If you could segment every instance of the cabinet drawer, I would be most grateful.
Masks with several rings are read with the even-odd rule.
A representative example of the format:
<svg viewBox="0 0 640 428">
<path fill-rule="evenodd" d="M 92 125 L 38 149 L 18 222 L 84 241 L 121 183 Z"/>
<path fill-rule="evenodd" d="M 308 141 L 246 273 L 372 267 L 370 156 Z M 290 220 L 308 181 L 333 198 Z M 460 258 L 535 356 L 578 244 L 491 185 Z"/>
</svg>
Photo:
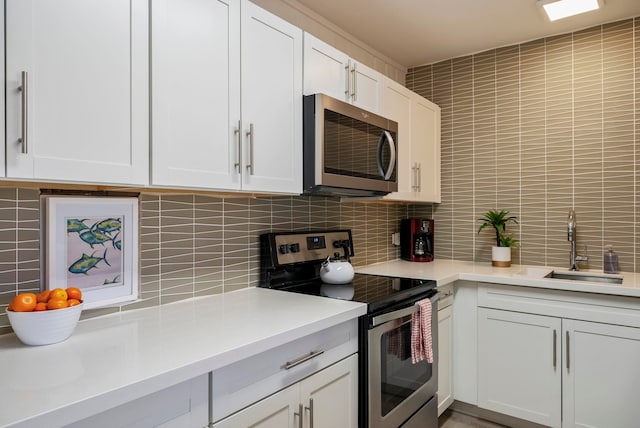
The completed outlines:
<svg viewBox="0 0 640 428">
<path fill-rule="evenodd" d="M 358 348 L 358 329 L 357 318 L 316 333 L 224 367 L 212 372 L 211 397 L 212 421 L 216 421 L 261 399 L 301 380 L 356 352 Z M 287 369 L 286 364 L 320 351 L 319 355 Z"/>
<path fill-rule="evenodd" d="M 438 292 L 440 293 L 440 297 L 437 304 L 439 310 L 441 310 L 452 305 L 454 297 L 453 284 L 449 284 L 438 287 Z"/>
<path fill-rule="evenodd" d="M 640 299 L 629 297 L 545 289 L 495 284 L 480 283 L 478 287 L 478 306 L 520 312 L 597 322 L 636 327 L 640 327 Z"/>
</svg>

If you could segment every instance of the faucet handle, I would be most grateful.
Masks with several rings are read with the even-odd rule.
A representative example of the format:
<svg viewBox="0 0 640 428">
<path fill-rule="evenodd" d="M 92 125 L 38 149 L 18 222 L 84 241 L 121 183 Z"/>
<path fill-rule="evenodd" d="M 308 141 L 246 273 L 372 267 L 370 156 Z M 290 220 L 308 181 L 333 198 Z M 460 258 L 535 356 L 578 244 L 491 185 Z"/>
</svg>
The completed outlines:
<svg viewBox="0 0 640 428">
<path fill-rule="evenodd" d="M 584 247 L 584 251 L 582 256 L 576 256 L 575 260 L 578 262 L 588 262 L 588 254 L 587 249 L 587 245 L 585 242 Z"/>
</svg>

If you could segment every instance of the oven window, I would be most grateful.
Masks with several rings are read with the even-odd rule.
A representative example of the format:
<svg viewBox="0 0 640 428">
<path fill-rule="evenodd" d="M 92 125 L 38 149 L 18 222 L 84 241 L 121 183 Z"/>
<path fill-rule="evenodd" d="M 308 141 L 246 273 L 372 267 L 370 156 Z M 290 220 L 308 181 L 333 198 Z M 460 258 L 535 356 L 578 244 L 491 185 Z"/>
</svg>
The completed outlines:
<svg viewBox="0 0 640 428">
<path fill-rule="evenodd" d="M 412 365 L 411 356 L 411 322 L 410 320 L 385 333 L 381 337 L 381 353 L 380 357 L 381 367 L 381 416 L 385 416 L 401 403 L 414 392 L 429 381 L 432 376 L 432 364 L 422 361 Z"/>
</svg>

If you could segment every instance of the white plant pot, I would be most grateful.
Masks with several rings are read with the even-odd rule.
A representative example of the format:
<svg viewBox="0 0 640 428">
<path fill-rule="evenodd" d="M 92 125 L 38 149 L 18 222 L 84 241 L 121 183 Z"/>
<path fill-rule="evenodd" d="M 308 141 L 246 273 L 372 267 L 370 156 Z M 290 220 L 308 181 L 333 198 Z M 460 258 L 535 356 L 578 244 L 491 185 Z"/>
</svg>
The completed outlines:
<svg viewBox="0 0 640 428">
<path fill-rule="evenodd" d="M 492 246 L 492 266 L 497 267 L 511 267 L 511 247 L 504 247 Z"/>
</svg>

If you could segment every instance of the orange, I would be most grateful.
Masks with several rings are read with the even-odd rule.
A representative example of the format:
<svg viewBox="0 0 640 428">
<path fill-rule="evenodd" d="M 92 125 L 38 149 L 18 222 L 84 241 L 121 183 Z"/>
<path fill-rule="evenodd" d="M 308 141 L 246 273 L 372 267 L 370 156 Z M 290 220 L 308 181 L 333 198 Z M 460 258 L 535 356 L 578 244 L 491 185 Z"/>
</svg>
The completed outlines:
<svg viewBox="0 0 640 428">
<path fill-rule="evenodd" d="M 37 294 L 37 302 L 40 303 L 45 303 L 48 301 L 51 291 L 49 290 L 43 290 L 43 291 Z"/>
<path fill-rule="evenodd" d="M 67 293 L 64 289 L 60 288 L 56 288 L 52 290 L 51 289 L 48 300 L 61 300 L 66 301 L 68 297 Z"/>
<path fill-rule="evenodd" d="M 42 302 L 38 302 L 35 307 L 34 311 L 46 311 L 47 309 L 47 303 Z"/>
<path fill-rule="evenodd" d="M 47 309 L 49 310 L 53 310 L 60 309 L 68 307 L 68 303 L 67 300 L 57 299 L 50 299 L 47 303 Z"/>
<path fill-rule="evenodd" d="M 75 306 L 80 304 L 81 302 L 81 301 L 77 299 L 72 298 L 67 300 L 68 306 L 69 307 Z"/>
<path fill-rule="evenodd" d="M 82 291 L 78 288 L 74 287 L 70 287 L 66 289 L 67 294 L 69 299 L 81 300 L 82 298 Z"/>
<path fill-rule="evenodd" d="M 37 301 L 35 293 L 22 293 L 15 296 L 10 305 L 12 310 L 16 312 L 25 312 L 32 311 L 35 309 Z"/>
</svg>

